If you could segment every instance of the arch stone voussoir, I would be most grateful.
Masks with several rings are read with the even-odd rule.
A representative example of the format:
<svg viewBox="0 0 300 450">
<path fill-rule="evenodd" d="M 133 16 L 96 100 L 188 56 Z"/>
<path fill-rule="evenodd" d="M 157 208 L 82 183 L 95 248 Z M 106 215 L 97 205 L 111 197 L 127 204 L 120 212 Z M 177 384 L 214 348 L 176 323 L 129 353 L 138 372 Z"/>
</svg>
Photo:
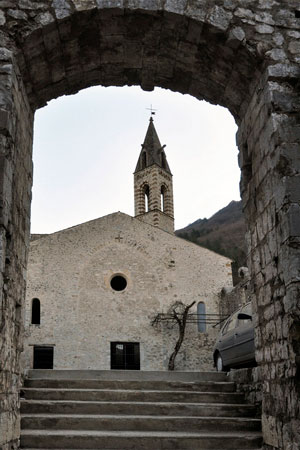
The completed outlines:
<svg viewBox="0 0 300 450">
<path fill-rule="evenodd" d="M 227 107 L 233 115 L 239 127 L 237 137 L 241 175 L 241 191 L 247 225 L 248 263 L 251 276 L 251 289 L 256 323 L 256 355 L 263 381 L 263 402 L 262 413 L 265 450 L 295 450 L 299 445 L 299 418 L 300 316 L 299 309 L 300 287 L 300 128 L 299 124 L 300 32 L 300 8 L 298 0 L 224 0 L 0 0 L 0 323 L 0 385 L 0 444 L 3 450 L 18 448 L 19 436 L 19 408 L 18 393 L 21 377 L 19 358 L 22 348 L 23 306 L 29 233 L 32 172 L 31 151 L 34 112 L 52 99 L 94 85 L 114 86 L 138 85 L 147 90 L 162 87 Z"/>
</svg>

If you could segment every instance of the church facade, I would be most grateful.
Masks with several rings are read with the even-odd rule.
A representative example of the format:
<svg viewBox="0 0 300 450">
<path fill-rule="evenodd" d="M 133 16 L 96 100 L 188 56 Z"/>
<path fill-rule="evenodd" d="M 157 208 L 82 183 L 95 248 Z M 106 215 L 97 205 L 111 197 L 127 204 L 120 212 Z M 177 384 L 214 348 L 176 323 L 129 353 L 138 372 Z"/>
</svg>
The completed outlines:
<svg viewBox="0 0 300 450">
<path fill-rule="evenodd" d="M 196 302 L 190 312 L 195 314 L 195 320 L 187 324 L 185 340 L 176 360 L 176 370 L 211 370 L 213 365 L 211 349 L 219 328 L 211 326 L 212 318 L 217 319 L 219 312 L 219 293 L 224 286 L 231 286 L 231 268 L 229 259 L 174 236 L 174 218 L 172 176 L 164 149 L 159 140 L 151 118 L 134 175 L 135 218 L 119 212 L 52 234 L 42 236 L 32 241 L 28 265 L 23 362 L 24 368 L 167 370 L 168 360 L 178 337 L 177 325 L 170 322 L 161 322 L 154 328 L 151 320 L 160 313 L 166 314 L 177 301 L 187 305 Z"/>
</svg>

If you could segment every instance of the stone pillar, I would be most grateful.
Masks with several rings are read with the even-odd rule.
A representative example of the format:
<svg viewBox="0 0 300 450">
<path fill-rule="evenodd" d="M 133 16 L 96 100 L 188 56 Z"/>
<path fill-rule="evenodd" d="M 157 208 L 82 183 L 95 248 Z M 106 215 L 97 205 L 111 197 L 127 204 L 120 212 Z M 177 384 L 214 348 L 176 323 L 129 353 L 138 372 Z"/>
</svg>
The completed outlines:
<svg viewBox="0 0 300 450">
<path fill-rule="evenodd" d="M 21 378 L 20 361 L 20 352 L 22 351 L 23 313 L 23 305 L 25 290 L 26 267 L 29 238 L 31 189 L 32 179 L 32 162 L 31 158 L 32 138 L 33 114 L 28 104 L 16 63 L 12 52 L 7 48 L 1 46 L 0 51 L 0 306 L 0 384 L 1 388 L 0 399 L 0 446 L 2 450 L 9 450 L 17 448 L 20 431 L 19 406 L 19 390 Z"/>
<path fill-rule="evenodd" d="M 263 399 L 262 412 L 263 434 L 266 448 L 290 450 L 297 450 L 300 442 L 299 397 L 299 384 L 295 378 L 299 377 L 300 357 L 300 198 L 300 156 L 299 93 L 296 88 L 300 73 L 300 69 L 295 66 L 278 64 L 268 68 L 255 93 L 238 133 L 238 142 L 240 150 L 240 166 L 242 171 L 241 190 L 247 225 L 248 263 L 251 275 L 251 289 L 256 325 L 256 358 L 261 370 L 263 385 Z"/>
</svg>

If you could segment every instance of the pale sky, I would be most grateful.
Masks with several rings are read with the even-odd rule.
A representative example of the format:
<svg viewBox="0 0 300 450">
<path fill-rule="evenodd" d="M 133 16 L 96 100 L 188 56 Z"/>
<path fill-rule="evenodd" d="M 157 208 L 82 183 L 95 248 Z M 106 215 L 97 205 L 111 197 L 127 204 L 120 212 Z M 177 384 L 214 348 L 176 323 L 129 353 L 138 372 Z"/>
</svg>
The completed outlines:
<svg viewBox="0 0 300 450">
<path fill-rule="evenodd" d="M 34 143 L 34 168 L 32 214 L 32 233 L 50 233 L 69 227 L 118 211 L 134 216 L 133 174 L 149 122 L 150 113 L 147 109 L 152 104 L 157 111 L 154 117 L 154 124 L 162 145 L 166 144 L 165 150 L 170 168 L 173 174 L 175 219 L 175 228 L 179 229 L 200 218 L 209 217 L 233 200 L 240 200 L 239 187 L 240 171 L 238 167 L 235 134 L 237 130 L 233 117 L 226 109 L 206 103 L 189 96 L 157 88 L 152 92 L 144 92 L 138 87 L 108 88 L 94 87 L 82 91 L 75 95 L 62 97 L 52 101 L 45 107 L 37 111 L 35 118 Z"/>
</svg>

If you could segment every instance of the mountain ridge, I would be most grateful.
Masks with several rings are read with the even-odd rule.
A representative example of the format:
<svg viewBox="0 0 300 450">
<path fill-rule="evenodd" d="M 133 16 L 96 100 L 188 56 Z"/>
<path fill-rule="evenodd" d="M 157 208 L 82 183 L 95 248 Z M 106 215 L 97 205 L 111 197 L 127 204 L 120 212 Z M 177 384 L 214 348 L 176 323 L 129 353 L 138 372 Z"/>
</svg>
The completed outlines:
<svg viewBox="0 0 300 450">
<path fill-rule="evenodd" d="M 205 247 L 231 259 L 241 266 L 245 265 L 246 261 L 246 253 L 245 236 L 246 228 L 242 210 L 242 202 L 238 201 L 232 200 L 228 205 L 218 211 L 209 218 L 198 219 L 185 227 L 175 231 L 177 236 L 193 242 L 198 245 Z"/>
</svg>

